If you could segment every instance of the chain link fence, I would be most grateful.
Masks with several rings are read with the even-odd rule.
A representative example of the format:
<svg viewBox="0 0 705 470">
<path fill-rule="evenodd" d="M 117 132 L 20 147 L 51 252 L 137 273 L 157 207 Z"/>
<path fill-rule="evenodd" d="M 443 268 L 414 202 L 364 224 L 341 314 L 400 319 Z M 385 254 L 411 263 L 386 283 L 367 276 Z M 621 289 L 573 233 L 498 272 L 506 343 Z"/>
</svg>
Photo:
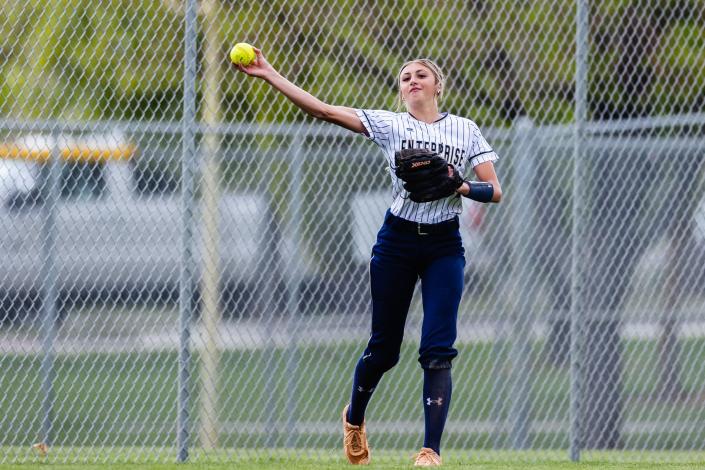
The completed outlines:
<svg viewBox="0 0 705 470">
<path fill-rule="evenodd" d="M 408 58 L 427 56 L 443 65 L 451 82 L 441 108 L 475 120 L 501 159 L 496 165 L 506 196 L 500 205 L 467 204 L 460 222 L 468 264 L 460 314 L 453 402 L 442 446 L 457 458 L 567 459 L 615 448 L 605 459 L 675 460 L 705 448 L 705 199 L 703 180 L 705 5 L 698 0 L 545 0 L 530 2 L 321 1 L 129 0 L 5 0 L 0 7 L 0 324 L 0 463 L 32 461 L 32 443 L 46 443 L 53 462 L 132 462 L 246 458 L 341 453 L 340 411 L 348 399 L 353 369 L 369 333 L 368 258 L 390 197 L 389 178 L 378 150 L 358 135 L 314 122 L 261 82 L 238 73 L 226 62 L 229 47 L 240 40 L 256 44 L 282 73 L 328 103 L 394 110 L 397 68 Z M 421 372 L 415 360 L 422 310 L 417 296 L 411 307 L 400 364 L 385 376 L 368 409 L 370 440 L 377 459 L 400 459 L 422 443 Z"/>
</svg>

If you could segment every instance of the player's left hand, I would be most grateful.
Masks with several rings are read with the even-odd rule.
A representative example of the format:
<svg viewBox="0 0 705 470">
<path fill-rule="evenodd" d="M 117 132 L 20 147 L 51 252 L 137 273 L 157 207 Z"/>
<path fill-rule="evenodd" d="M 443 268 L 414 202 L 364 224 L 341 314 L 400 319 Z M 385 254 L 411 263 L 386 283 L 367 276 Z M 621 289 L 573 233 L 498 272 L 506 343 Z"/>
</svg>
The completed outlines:
<svg viewBox="0 0 705 470">
<path fill-rule="evenodd" d="M 404 149 L 395 153 L 395 175 L 404 181 L 404 187 L 409 193 L 409 198 L 415 202 L 428 202 L 449 197 L 456 194 L 456 190 L 463 184 L 463 180 L 456 168 L 437 154 L 426 149 Z"/>
</svg>

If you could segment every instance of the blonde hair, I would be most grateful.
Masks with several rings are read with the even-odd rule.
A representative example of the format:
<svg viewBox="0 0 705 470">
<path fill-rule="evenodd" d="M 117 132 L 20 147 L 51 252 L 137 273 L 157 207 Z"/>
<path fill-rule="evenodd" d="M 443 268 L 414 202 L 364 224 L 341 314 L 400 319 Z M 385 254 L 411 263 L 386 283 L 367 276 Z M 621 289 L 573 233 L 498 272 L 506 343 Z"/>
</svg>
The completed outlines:
<svg viewBox="0 0 705 470">
<path fill-rule="evenodd" d="M 430 59 L 424 58 L 418 58 L 420 59 L 415 59 L 405 62 L 401 67 L 397 76 L 397 86 L 402 72 L 407 66 L 415 63 L 419 64 L 429 69 L 434 77 L 439 89 L 436 95 L 438 101 L 441 101 L 445 87 L 446 78 L 441 68 L 435 62 Z M 403 103 L 400 86 L 397 97 L 397 107 L 400 111 L 403 107 Z"/>
</svg>

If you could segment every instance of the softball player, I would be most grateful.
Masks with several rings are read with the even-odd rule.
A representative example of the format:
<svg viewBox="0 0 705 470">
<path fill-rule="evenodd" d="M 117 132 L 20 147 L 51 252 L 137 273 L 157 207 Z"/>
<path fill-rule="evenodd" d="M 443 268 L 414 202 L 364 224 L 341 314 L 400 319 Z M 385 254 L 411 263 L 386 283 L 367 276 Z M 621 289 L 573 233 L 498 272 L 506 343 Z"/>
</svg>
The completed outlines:
<svg viewBox="0 0 705 470">
<path fill-rule="evenodd" d="M 475 123 L 470 120 L 439 111 L 438 103 L 443 94 L 444 78 L 439 66 L 427 59 L 412 60 L 401 67 L 399 75 L 399 103 L 407 108 L 403 113 L 375 110 L 364 110 L 326 104 L 281 76 L 266 60 L 260 50 L 255 48 L 256 60 L 249 66 L 236 65 L 243 73 L 263 79 L 304 111 L 316 118 L 333 123 L 365 136 L 381 148 L 391 168 L 395 168 L 395 155 L 405 149 L 428 149 L 446 159 L 449 164 L 449 173 L 462 174 L 471 167 L 479 181 L 462 181 L 459 186 L 453 185 L 452 194 L 429 202 L 413 202 L 403 182 L 392 171 L 393 201 L 377 237 L 370 263 L 372 306 L 371 337 L 356 366 L 350 402 L 343 411 L 344 452 L 352 464 L 368 464 L 370 459 L 364 416 L 367 405 L 383 374 L 398 362 L 405 321 L 416 282 L 420 277 L 424 312 L 418 361 L 424 371 L 423 400 L 425 423 L 424 444 L 415 461 L 416 466 L 436 466 L 441 464 L 440 443 L 451 399 L 451 363 L 457 354 L 455 347 L 457 313 L 463 287 L 465 257 L 457 221 L 462 209 L 460 195 L 482 202 L 500 202 L 501 190 L 493 163 L 498 157 L 483 137 Z"/>
</svg>

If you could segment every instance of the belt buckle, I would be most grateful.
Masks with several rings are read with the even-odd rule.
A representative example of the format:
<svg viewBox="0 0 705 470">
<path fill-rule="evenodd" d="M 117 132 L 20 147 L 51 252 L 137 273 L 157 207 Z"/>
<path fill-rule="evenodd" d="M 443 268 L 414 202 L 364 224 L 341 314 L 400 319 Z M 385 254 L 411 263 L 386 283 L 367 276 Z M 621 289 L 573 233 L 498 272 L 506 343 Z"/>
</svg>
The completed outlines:
<svg viewBox="0 0 705 470">
<path fill-rule="evenodd" d="M 426 235 L 430 234 L 426 232 L 422 232 L 421 229 L 422 224 L 421 223 L 417 223 L 417 234 L 420 235 Z"/>
</svg>

